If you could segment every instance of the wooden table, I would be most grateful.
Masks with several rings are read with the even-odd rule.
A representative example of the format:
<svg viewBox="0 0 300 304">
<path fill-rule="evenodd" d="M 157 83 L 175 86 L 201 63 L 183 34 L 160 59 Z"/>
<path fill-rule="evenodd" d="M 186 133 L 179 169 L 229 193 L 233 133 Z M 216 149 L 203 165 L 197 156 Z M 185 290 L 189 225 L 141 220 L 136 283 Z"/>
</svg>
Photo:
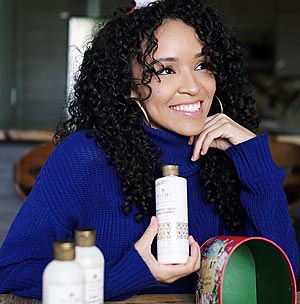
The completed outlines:
<svg viewBox="0 0 300 304">
<path fill-rule="evenodd" d="M 157 294 L 155 295 L 147 295 L 135 296 L 123 301 L 113 301 L 105 302 L 105 304 L 118 304 L 116 303 L 123 304 L 161 304 L 173 303 L 190 304 L 195 304 L 195 294 L 181 294 L 183 295 L 175 294 Z M 41 302 L 37 300 L 32 299 L 28 299 L 17 297 L 13 295 L 7 294 L 0 294 L 0 304 L 41 304 Z"/>
<path fill-rule="evenodd" d="M 195 304 L 195 295 L 193 294 L 184 294 L 180 295 L 178 294 L 156 294 L 154 295 L 148 295 L 134 296 L 126 300 L 117 302 L 105 302 L 105 304 L 114 304 L 118 303 L 127 304 L 148 304 L 152 303 L 159 304 L 176 303 L 189 304 Z"/>
<path fill-rule="evenodd" d="M 118 304 L 116 303 L 123 304 L 165 304 L 172 303 L 191 304 L 195 304 L 195 294 L 185 294 L 181 295 L 175 294 L 157 294 L 155 295 L 147 295 L 135 296 L 123 301 L 105 302 L 105 304 Z M 0 304 L 41 304 L 41 302 L 37 300 L 21 298 L 12 295 L 8 295 L 0 294 Z M 299 296 L 300 294 L 298 291 L 298 299 L 297 303 L 300 304 L 300 300 Z M 288 303 L 282 303 L 285 304 L 290 304 Z"/>
</svg>

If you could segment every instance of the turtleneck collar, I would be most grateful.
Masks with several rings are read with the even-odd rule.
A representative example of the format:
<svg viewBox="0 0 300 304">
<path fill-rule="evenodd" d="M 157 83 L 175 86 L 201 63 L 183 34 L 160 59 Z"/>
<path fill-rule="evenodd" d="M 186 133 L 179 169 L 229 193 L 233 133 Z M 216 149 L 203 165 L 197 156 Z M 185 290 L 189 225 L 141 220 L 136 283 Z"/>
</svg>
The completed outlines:
<svg viewBox="0 0 300 304">
<path fill-rule="evenodd" d="M 196 172 L 199 168 L 199 161 L 193 162 L 191 160 L 193 146 L 188 145 L 188 137 L 176 134 L 168 131 L 155 129 L 151 128 L 144 124 L 144 129 L 151 139 L 154 145 L 157 146 L 162 153 L 161 164 L 169 164 L 178 165 L 179 167 L 180 176 L 186 177 Z"/>
</svg>

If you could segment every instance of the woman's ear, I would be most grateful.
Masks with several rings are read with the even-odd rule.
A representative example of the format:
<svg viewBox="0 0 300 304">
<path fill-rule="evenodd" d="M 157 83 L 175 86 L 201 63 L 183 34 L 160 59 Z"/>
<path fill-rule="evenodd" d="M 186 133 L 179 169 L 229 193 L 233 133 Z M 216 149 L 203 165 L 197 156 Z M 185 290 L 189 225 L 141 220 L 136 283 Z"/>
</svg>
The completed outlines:
<svg viewBox="0 0 300 304">
<path fill-rule="evenodd" d="M 138 97 L 138 95 L 136 91 L 137 90 L 131 89 L 130 98 L 133 99 L 137 99 Z"/>
</svg>

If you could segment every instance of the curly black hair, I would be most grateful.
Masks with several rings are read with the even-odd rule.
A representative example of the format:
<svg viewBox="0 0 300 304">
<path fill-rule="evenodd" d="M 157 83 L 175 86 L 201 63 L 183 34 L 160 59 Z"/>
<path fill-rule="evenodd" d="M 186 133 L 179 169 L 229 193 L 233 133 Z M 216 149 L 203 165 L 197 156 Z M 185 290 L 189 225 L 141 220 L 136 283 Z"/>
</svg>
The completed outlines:
<svg viewBox="0 0 300 304">
<path fill-rule="evenodd" d="M 216 94 L 222 101 L 225 113 L 235 121 L 252 131 L 257 132 L 259 120 L 254 101 L 250 94 L 250 86 L 242 60 L 243 52 L 238 42 L 225 26 L 222 19 L 213 8 L 202 3 L 198 0 L 163 0 L 150 3 L 147 7 L 133 10 L 136 2 L 132 1 L 126 8 L 119 8 L 112 19 L 99 29 L 84 54 L 74 88 L 74 94 L 68 107 L 69 117 L 58 124 L 55 134 L 55 139 L 57 143 L 73 132 L 84 129 L 90 130 L 90 136 L 95 136 L 99 146 L 105 150 L 111 165 L 116 167 L 123 182 L 122 187 L 125 199 L 122 209 L 127 216 L 132 210 L 132 206 L 136 205 L 139 211 L 135 216 L 137 222 L 155 212 L 154 186 L 155 174 L 159 158 L 159 153 L 144 130 L 142 123 L 142 112 L 130 96 L 132 89 L 137 90 L 131 70 L 132 59 L 136 59 L 142 67 L 142 84 L 147 86 L 155 72 L 153 65 L 146 60 L 154 54 L 157 47 L 155 32 L 165 19 L 179 19 L 193 27 L 204 45 L 202 52 L 210 58 L 209 69 L 214 74 L 217 86 Z M 200 180 L 205 190 L 207 201 L 214 204 L 216 212 L 220 214 L 227 228 L 233 231 L 238 231 L 243 227 L 245 212 L 240 202 L 240 192 L 241 186 L 231 159 L 222 151 L 215 149 L 209 149 L 208 154 L 200 159 Z M 218 113 L 219 107 L 214 101 L 209 114 Z"/>
</svg>

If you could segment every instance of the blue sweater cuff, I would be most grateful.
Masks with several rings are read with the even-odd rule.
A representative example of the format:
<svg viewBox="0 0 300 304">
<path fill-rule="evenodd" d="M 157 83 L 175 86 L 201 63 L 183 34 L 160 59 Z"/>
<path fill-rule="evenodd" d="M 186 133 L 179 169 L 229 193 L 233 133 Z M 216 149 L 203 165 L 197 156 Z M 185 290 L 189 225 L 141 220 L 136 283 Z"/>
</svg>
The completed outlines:
<svg viewBox="0 0 300 304">
<path fill-rule="evenodd" d="M 239 144 L 231 147 L 226 150 L 227 155 L 231 158 L 234 163 L 238 173 L 239 177 L 242 182 L 246 182 L 254 179 L 258 177 L 261 177 L 270 173 L 278 172 L 278 167 L 273 161 L 269 145 L 268 138 L 268 134 L 261 134 L 249 140 Z"/>
<path fill-rule="evenodd" d="M 121 260 L 110 270 L 108 280 L 104 283 L 110 285 L 105 288 L 106 292 L 105 299 L 120 300 L 126 298 L 131 294 L 134 295 L 137 291 L 151 287 L 161 286 L 161 283 L 156 280 L 153 276 L 148 267 L 143 260 L 136 250 L 133 244 L 129 249 L 123 256 Z M 113 299 L 110 295 L 114 295 Z M 113 281 L 113 286 L 111 285 Z M 117 293 L 119 295 L 116 297 Z"/>
</svg>

